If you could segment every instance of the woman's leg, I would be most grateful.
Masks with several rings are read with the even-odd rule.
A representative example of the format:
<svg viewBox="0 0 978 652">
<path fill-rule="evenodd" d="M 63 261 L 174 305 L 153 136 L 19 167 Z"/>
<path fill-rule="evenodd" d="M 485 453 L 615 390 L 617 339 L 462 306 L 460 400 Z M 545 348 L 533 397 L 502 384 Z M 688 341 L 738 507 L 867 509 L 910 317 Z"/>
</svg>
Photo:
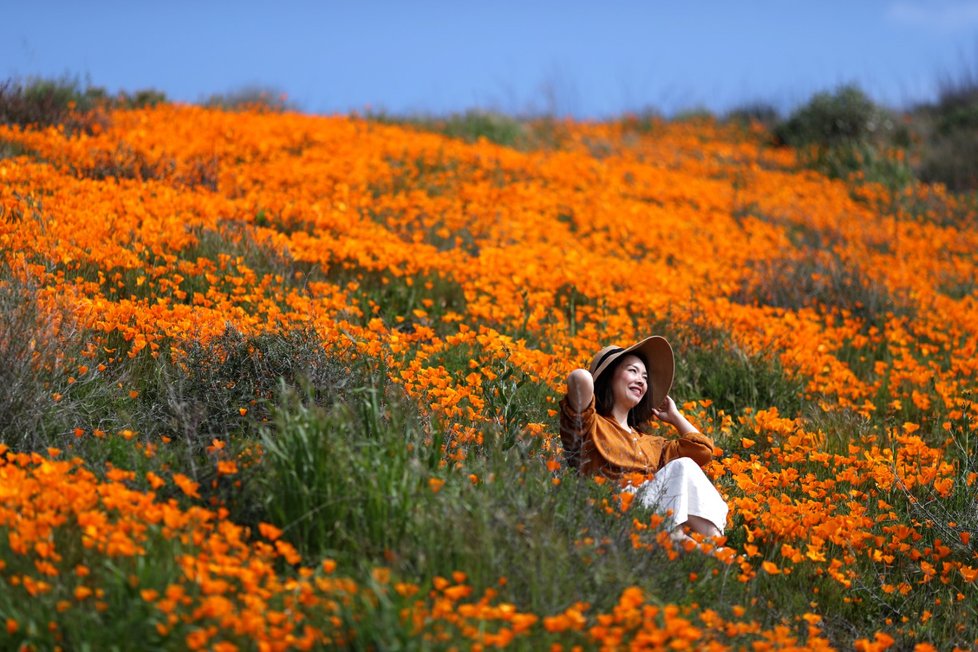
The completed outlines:
<svg viewBox="0 0 978 652">
<path fill-rule="evenodd" d="M 641 503 L 661 513 L 671 514 L 673 538 L 678 541 L 692 540 L 686 532 L 694 532 L 706 537 L 718 538 L 722 536 L 721 524 L 726 520 L 727 506 L 709 479 L 695 461 L 689 458 L 679 458 L 670 462 L 657 472 L 654 480 L 643 485 L 640 497 Z"/>
<path fill-rule="evenodd" d="M 693 514 L 689 514 L 686 522 L 680 525 L 687 527 L 691 530 L 704 536 L 711 537 L 715 539 L 720 537 L 722 533 L 711 521 Z"/>
</svg>

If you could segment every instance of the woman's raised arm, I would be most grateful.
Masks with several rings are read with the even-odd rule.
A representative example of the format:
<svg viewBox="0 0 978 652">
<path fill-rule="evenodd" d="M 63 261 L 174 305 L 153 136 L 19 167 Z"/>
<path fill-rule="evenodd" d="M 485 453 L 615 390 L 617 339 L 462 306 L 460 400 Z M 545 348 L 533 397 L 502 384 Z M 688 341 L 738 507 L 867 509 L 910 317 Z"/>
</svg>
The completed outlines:
<svg viewBox="0 0 978 652">
<path fill-rule="evenodd" d="M 592 376 L 588 370 L 579 368 L 571 372 L 567 379 L 567 388 L 568 401 L 571 407 L 578 413 L 582 412 L 591 402 L 594 392 L 594 385 Z"/>
</svg>

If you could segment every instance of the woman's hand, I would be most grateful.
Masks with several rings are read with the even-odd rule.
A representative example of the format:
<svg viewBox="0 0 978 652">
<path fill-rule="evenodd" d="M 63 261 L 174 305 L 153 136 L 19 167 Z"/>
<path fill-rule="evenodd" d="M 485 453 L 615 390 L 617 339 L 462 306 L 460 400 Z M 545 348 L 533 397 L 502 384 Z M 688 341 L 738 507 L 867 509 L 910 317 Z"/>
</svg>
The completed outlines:
<svg viewBox="0 0 978 652">
<path fill-rule="evenodd" d="M 681 436 L 690 432 L 697 432 L 696 428 L 691 424 L 679 410 L 674 401 L 671 397 L 667 396 L 663 403 L 659 407 L 652 410 L 652 414 L 658 419 L 675 427 Z"/>
</svg>

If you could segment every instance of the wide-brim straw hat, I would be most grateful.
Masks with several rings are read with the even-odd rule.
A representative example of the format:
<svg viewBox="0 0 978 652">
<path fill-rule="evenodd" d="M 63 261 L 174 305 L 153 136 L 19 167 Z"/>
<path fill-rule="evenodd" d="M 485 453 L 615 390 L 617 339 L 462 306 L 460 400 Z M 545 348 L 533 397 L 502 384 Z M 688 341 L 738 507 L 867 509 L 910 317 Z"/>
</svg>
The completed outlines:
<svg viewBox="0 0 978 652">
<path fill-rule="evenodd" d="M 629 353 L 640 353 L 646 362 L 651 396 L 651 404 L 653 408 L 659 408 L 670 391 L 674 376 L 675 365 L 673 351 L 667 340 L 660 336 L 652 336 L 626 348 L 615 345 L 606 346 L 596 353 L 591 363 L 589 370 L 595 382 L 602 373 L 618 358 Z"/>
</svg>

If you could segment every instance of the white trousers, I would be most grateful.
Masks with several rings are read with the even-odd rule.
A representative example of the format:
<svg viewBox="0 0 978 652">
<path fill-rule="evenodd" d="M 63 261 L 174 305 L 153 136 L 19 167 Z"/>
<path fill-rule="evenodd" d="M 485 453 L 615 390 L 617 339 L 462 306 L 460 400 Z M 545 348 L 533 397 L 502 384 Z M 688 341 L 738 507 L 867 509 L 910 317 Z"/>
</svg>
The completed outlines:
<svg viewBox="0 0 978 652">
<path fill-rule="evenodd" d="M 692 514 L 712 522 L 721 533 L 725 530 L 728 507 L 715 487 L 699 465 L 692 458 L 682 457 L 671 461 L 656 473 L 654 478 L 637 487 L 630 487 L 640 504 L 664 515 L 668 514 L 675 527 L 684 524 Z"/>
</svg>

